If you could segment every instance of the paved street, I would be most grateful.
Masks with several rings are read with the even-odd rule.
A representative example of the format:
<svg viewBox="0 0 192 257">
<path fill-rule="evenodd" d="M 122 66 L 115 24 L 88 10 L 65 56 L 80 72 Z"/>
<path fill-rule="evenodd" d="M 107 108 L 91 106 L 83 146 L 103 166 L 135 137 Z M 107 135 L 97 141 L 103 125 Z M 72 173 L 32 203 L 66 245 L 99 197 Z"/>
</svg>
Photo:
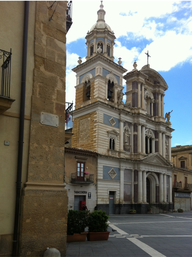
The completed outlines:
<svg viewBox="0 0 192 257">
<path fill-rule="evenodd" d="M 183 213 L 173 213 L 157 214 L 155 215 L 151 214 L 139 215 L 141 214 L 129 215 L 111 215 L 109 219 L 110 224 L 109 231 L 111 231 L 110 236 L 108 241 L 89 242 L 89 241 L 78 243 L 67 243 L 67 257 L 72 256 L 72 257 L 81 256 L 96 256 L 100 257 L 111 256 L 131 256 L 144 257 L 146 256 L 161 257 L 165 256 L 170 257 L 187 257 L 192 256 L 192 212 L 185 212 Z"/>
</svg>

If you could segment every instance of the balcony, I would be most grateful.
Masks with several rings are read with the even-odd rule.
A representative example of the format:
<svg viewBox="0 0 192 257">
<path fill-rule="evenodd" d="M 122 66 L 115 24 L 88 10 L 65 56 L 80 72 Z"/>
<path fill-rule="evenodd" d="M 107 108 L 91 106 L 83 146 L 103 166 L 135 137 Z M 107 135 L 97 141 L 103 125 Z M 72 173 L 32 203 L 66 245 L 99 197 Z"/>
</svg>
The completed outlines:
<svg viewBox="0 0 192 257">
<path fill-rule="evenodd" d="M 182 182 L 174 182 L 173 188 L 177 189 L 181 189 L 182 187 Z"/>
<path fill-rule="evenodd" d="M 189 184 L 187 183 L 184 188 L 184 189 L 188 191 L 192 191 L 192 184 Z"/>
<path fill-rule="evenodd" d="M 15 100 L 11 99 L 10 96 L 11 75 L 11 59 L 12 51 L 10 48 L 10 52 L 5 51 L 0 49 L 0 55 L 1 69 L 2 67 L 0 74 L 1 85 L 0 90 L 0 114 L 3 113 L 10 108 L 12 104 Z"/>
<path fill-rule="evenodd" d="M 71 173 L 71 183 L 76 184 L 89 184 L 94 183 L 94 174 L 86 175 L 84 176 L 84 180 L 79 180 L 78 176 L 77 178 L 77 173 Z"/>
</svg>

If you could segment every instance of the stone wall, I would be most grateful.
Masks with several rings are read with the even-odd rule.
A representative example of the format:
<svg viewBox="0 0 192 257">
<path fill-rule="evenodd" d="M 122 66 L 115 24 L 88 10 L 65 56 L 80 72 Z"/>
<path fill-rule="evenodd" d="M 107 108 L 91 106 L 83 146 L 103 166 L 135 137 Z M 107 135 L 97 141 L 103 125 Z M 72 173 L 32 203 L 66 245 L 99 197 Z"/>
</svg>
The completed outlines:
<svg viewBox="0 0 192 257">
<path fill-rule="evenodd" d="M 72 147 L 76 148 L 80 148 L 88 150 L 96 151 L 96 133 L 95 126 L 97 115 L 96 111 L 88 114 L 74 119 L 73 124 L 73 131 L 72 131 L 74 134 L 72 138 Z"/>
<path fill-rule="evenodd" d="M 57 248 L 64 256 L 66 253 L 67 207 L 67 194 L 64 185 L 64 141 L 65 135 L 64 131 L 65 125 L 65 117 L 64 113 L 65 107 L 65 81 L 66 59 L 66 9 L 67 2 L 56 2 L 51 9 L 48 2 L 36 2 L 35 33 L 34 48 L 35 46 L 35 66 L 34 70 L 31 119 L 29 152 L 28 171 L 28 177 L 25 189 L 23 193 L 21 234 L 20 256 L 42 256 L 47 247 Z M 52 20 L 48 20 L 54 12 Z M 45 123 L 42 117 L 45 117 Z"/>
</svg>

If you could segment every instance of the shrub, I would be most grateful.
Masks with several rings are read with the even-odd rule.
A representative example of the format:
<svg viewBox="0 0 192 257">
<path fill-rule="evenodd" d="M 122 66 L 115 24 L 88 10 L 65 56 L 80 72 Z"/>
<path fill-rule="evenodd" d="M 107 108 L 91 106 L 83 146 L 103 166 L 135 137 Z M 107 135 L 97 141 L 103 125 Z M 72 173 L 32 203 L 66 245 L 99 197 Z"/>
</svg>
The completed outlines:
<svg viewBox="0 0 192 257">
<path fill-rule="evenodd" d="M 69 210 L 68 214 L 67 231 L 67 235 L 73 235 L 75 233 L 79 233 L 84 232 L 85 229 L 88 225 L 88 217 L 89 211 L 83 211 Z"/>
<path fill-rule="evenodd" d="M 179 212 L 183 212 L 183 209 L 179 208 L 178 211 Z"/>
<path fill-rule="evenodd" d="M 128 212 L 132 213 L 136 213 L 136 210 L 134 209 L 132 209 Z"/>
<path fill-rule="evenodd" d="M 106 232 L 108 227 L 107 221 L 108 221 L 109 216 L 105 214 L 105 211 L 104 211 L 98 210 L 100 211 L 95 211 L 89 214 L 88 223 L 89 228 L 89 232 Z"/>
</svg>

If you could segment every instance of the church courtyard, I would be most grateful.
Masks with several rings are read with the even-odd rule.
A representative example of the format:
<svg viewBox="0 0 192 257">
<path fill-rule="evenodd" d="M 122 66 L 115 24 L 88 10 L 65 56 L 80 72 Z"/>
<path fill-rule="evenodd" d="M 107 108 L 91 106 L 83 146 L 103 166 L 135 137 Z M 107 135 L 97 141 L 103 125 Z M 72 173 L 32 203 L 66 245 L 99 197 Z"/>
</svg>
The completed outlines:
<svg viewBox="0 0 192 257">
<path fill-rule="evenodd" d="M 131 215 L 111 215 L 109 218 L 109 226 L 108 230 L 111 231 L 108 241 L 95 241 L 91 242 L 87 241 L 78 243 L 68 243 L 67 248 L 67 257 L 86 256 L 96 256 L 100 257 L 113 256 L 127 256 L 145 257 L 149 256 L 156 257 L 179 257 L 192 256 L 192 212 L 176 213 L 167 213 L 155 215 L 151 214 L 147 214 L 143 215 L 139 214 Z"/>
</svg>

